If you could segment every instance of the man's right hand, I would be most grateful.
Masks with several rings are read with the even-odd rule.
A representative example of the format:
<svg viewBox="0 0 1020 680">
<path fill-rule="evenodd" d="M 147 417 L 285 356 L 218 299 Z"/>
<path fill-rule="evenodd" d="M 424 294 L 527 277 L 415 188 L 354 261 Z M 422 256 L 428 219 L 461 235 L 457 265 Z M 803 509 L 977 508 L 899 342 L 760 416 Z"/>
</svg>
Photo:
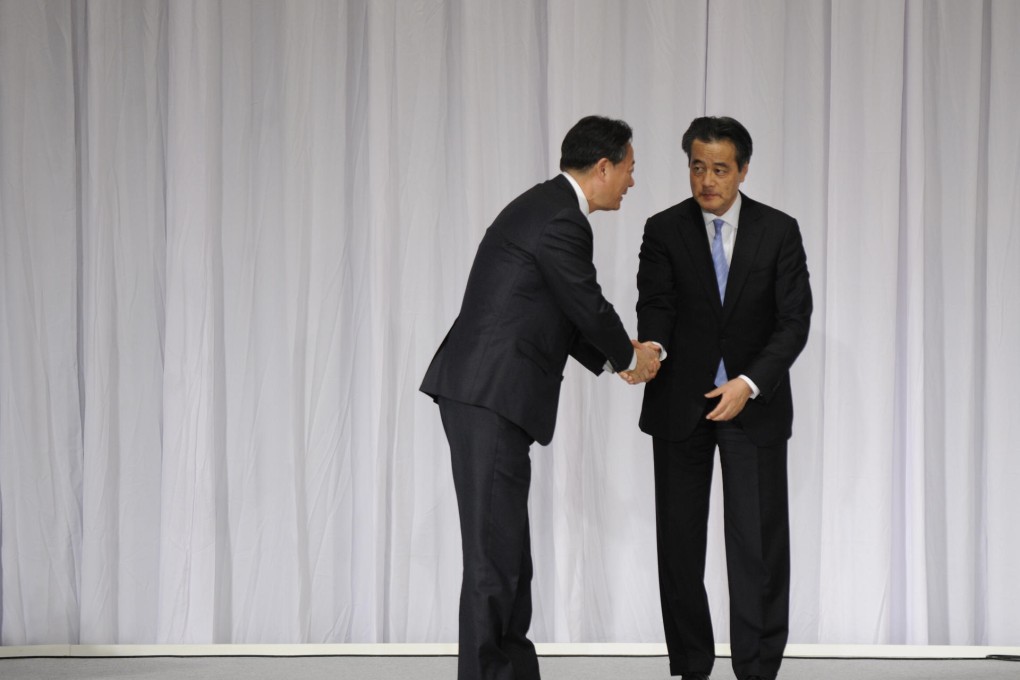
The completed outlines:
<svg viewBox="0 0 1020 680">
<path fill-rule="evenodd" d="M 633 370 L 620 372 L 620 377 L 630 384 L 637 384 L 647 382 L 655 377 L 660 367 L 660 347 L 654 342 L 646 342 L 642 343 L 635 339 L 631 339 L 637 358 L 636 366 Z"/>
</svg>

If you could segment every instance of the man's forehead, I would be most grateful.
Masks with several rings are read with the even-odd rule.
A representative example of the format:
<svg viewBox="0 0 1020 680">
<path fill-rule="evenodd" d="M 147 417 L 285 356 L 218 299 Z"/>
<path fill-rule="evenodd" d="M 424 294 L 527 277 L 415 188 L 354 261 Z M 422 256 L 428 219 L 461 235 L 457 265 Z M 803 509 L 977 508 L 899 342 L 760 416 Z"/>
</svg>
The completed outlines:
<svg viewBox="0 0 1020 680">
<path fill-rule="evenodd" d="M 732 144 L 724 145 L 714 142 L 706 144 L 700 148 L 692 149 L 691 158 L 691 162 L 700 162 L 704 163 L 709 162 L 716 164 L 726 164 L 731 162 L 735 162 L 736 155 L 735 148 Z M 708 149 L 708 144 L 716 145 Z"/>
</svg>

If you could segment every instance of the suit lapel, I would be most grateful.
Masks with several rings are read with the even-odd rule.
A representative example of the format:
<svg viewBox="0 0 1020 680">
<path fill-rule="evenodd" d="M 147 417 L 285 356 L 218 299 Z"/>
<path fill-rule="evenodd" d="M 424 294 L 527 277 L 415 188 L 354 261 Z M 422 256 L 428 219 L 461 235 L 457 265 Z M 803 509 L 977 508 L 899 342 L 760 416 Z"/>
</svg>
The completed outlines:
<svg viewBox="0 0 1020 680">
<path fill-rule="evenodd" d="M 688 210 L 682 211 L 678 230 L 682 241 L 687 249 L 694 267 L 696 277 L 703 285 L 706 295 L 717 314 L 722 312 L 722 302 L 719 294 L 714 265 L 712 261 L 710 245 L 707 239 L 707 233 L 700 207 L 694 199 L 689 199 Z"/>
<path fill-rule="evenodd" d="M 739 220 L 739 224 L 727 280 L 725 303 L 723 307 L 723 319 L 729 315 L 739 298 L 755 259 L 764 231 L 764 226 L 760 220 L 761 214 L 755 202 L 742 195 L 742 203 Z"/>
</svg>

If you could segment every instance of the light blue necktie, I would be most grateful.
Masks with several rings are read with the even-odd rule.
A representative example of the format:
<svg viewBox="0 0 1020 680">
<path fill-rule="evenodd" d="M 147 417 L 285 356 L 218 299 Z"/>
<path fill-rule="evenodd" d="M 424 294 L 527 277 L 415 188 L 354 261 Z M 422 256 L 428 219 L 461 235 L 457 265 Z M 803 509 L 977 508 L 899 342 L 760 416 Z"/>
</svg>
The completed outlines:
<svg viewBox="0 0 1020 680">
<path fill-rule="evenodd" d="M 711 250 L 721 301 L 725 300 L 725 292 L 729 266 L 727 262 L 723 245 L 722 230 L 724 223 L 723 219 L 714 219 L 715 234 L 711 246 Z M 723 360 L 721 358 L 717 371 L 714 384 L 718 387 L 728 380 Z"/>
</svg>

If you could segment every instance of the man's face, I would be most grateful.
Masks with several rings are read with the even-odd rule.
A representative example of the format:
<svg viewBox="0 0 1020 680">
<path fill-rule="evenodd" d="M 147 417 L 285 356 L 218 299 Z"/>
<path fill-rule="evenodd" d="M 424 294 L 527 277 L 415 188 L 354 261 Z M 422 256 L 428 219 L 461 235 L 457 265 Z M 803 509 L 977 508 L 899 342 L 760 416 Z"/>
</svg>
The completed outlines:
<svg viewBox="0 0 1020 680">
<path fill-rule="evenodd" d="M 694 140 L 691 148 L 689 168 L 691 192 L 703 211 L 721 216 L 732 206 L 738 194 L 740 185 L 744 180 L 749 166 L 746 162 L 743 168 L 737 168 L 735 144 L 728 140 L 706 142 Z"/>
<path fill-rule="evenodd" d="M 617 164 L 606 162 L 604 168 L 605 173 L 602 184 L 598 204 L 594 209 L 607 210 L 616 210 L 621 207 L 622 199 L 630 187 L 634 186 L 633 174 L 635 165 L 633 147 L 628 143 L 625 157 Z"/>
</svg>

